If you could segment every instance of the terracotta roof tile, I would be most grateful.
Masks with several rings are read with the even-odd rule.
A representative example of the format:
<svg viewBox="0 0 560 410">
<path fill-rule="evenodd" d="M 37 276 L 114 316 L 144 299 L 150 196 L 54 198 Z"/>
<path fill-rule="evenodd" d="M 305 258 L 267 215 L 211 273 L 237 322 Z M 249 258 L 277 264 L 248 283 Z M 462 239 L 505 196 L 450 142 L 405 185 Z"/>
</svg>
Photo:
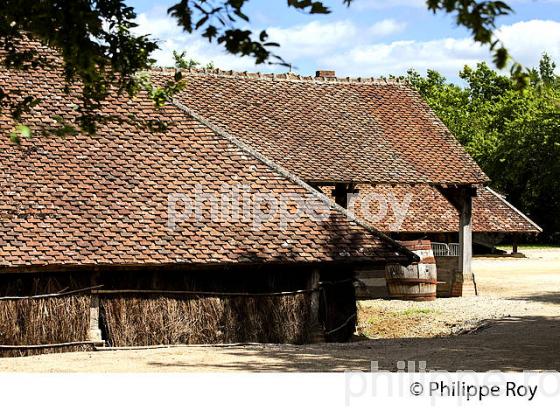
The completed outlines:
<svg viewBox="0 0 560 410">
<path fill-rule="evenodd" d="M 359 192 L 355 198 L 351 200 L 350 207 L 357 216 L 383 232 L 458 232 L 459 215 L 457 211 L 435 187 L 423 184 L 414 185 L 364 184 L 358 184 L 356 188 Z M 477 196 L 473 198 L 473 232 L 536 233 L 542 231 L 537 225 L 506 201 L 504 197 L 487 187 L 478 187 Z M 405 210 L 403 217 L 399 219 L 393 203 L 397 203 L 397 209 Z M 321 189 L 328 195 L 332 197 L 332 187 L 325 186 Z M 371 209 L 369 213 L 363 211 L 367 208 Z M 380 206 L 380 201 L 385 204 Z"/>
<path fill-rule="evenodd" d="M 366 182 L 461 184 L 485 183 L 488 179 L 416 92 L 405 84 L 368 79 L 358 80 L 329 78 L 315 79 L 289 75 L 253 75 L 218 71 L 203 71 L 191 70 L 183 73 L 189 85 L 176 98 L 182 103 L 233 135 L 252 145 L 260 152 L 309 182 L 327 181 Z M 173 72 L 166 70 L 155 70 L 151 74 L 156 81 L 163 82 Z"/>
<path fill-rule="evenodd" d="M 488 187 L 478 189 L 479 195 L 473 198 L 473 231 L 478 232 L 535 233 L 542 232 L 542 229 L 530 219 L 506 200 L 506 197 L 494 191 Z"/>
<path fill-rule="evenodd" d="M 0 267 L 99 264 L 227 263 L 248 262 L 307 262 L 375 260 L 380 261 L 407 261 L 411 254 L 386 237 L 354 220 L 324 197 L 279 167 L 274 167 L 240 145 L 216 132 L 176 106 L 168 105 L 160 110 L 143 94 L 131 100 L 113 95 L 104 103 L 100 114 L 115 116 L 101 125 L 95 135 L 80 133 L 63 137 L 41 135 L 41 131 L 56 124 L 52 116 L 63 114 L 68 119 L 76 118 L 75 94 L 65 95 L 60 71 L 54 68 L 15 72 L 0 68 L 0 83 L 5 91 L 13 92 L 20 90 L 43 99 L 22 121 L 32 126 L 34 137 L 18 146 L 9 142 L 7 136 L 14 124 L 5 113 L 0 118 L 0 131 L 4 137 L 0 141 Z M 277 215 L 256 228 L 251 220 L 210 219 L 211 204 L 203 201 L 200 218 L 188 217 L 173 230 L 168 227 L 168 195 L 174 193 L 185 194 L 190 200 L 197 186 L 206 194 L 220 194 L 224 184 L 230 186 L 247 185 L 251 194 L 265 194 L 277 200 L 287 194 L 296 194 L 314 205 L 317 212 L 326 217 L 318 223 L 305 213 L 282 226 Z M 168 125 L 166 130 L 158 132 L 130 123 L 130 115 L 145 121 L 163 121 Z M 251 195 L 249 205 L 256 206 Z"/>
</svg>

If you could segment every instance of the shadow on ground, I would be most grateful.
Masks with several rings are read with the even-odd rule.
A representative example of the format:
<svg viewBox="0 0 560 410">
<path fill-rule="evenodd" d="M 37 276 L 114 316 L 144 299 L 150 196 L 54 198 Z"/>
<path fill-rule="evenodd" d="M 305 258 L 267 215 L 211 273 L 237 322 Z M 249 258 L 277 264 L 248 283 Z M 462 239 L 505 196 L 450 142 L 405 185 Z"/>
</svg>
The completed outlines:
<svg viewBox="0 0 560 410">
<path fill-rule="evenodd" d="M 185 354 L 169 356 L 169 361 L 148 359 L 145 365 L 155 371 L 296 371 L 337 371 L 352 370 L 369 371 L 372 361 L 377 361 L 380 369 L 394 371 L 398 370 L 397 363 L 401 361 L 426 361 L 428 369 L 453 371 L 462 370 L 484 371 L 493 370 L 510 371 L 533 370 L 560 370 L 560 318 L 543 316 L 527 316 L 488 322 L 484 329 L 472 334 L 441 338 L 395 339 L 372 340 L 343 344 L 324 344 L 301 346 L 260 345 L 241 348 L 217 348 L 215 357 L 201 362 L 195 359 L 189 360 L 189 353 L 193 348 L 186 348 Z"/>
<path fill-rule="evenodd" d="M 560 305 L 560 292 L 556 291 L 557 292 L 546 292 L 530 294 L 521 296 L 509 297 L 508 300 L 517 300 L 530 301 L 546 303 L 556 304 Z"/>
</svg>

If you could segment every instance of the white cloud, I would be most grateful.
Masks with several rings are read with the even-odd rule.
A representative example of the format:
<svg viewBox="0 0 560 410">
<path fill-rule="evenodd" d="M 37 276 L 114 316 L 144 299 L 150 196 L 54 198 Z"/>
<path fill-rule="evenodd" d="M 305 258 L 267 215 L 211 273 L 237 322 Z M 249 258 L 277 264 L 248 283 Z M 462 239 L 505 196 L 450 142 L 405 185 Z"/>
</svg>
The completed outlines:
<svg viewBox="0 0 560 410">
<path fill-rule="evenodd" d="M 138 26 L 133 30 L 137 34 L 148 34 L 154 39 L 158 40 L 158 44 L 160 48 L 153 53 L 152 57 L 156 59 L 158 65 L 163 66 L 173 66 L 174 62 L 172 54 L 174 50 L 181 52 L 187 50 L 187 57 L 199 61 L 202 65 L 212 62 L 218 67 L 226 69 L 239 70 L 262 70 L 263 66 L 256 66 L 251 58 L 243 58 L 234 56 L 225 52 L 223 48 L 215 44 L 210 44 L 207 40 L 195 35 L 190 35 L 186 33 L 177 25 L 176 21 L 166 15 L 165 9 L 159 8 L 155 8 L 149 13 L 140 13 L 136 20 Z"/>
<path fill-rule="evenodd" d="M 410 67 L 422 72 L 429 68 L 436 69 L 451 78 L 455 78 L 464 65 L 474 65 L 480 61 L 490 61 L 491 57 L 487 48 L 474 43 L 469 37 L 457 39 L 449 38 L 426 41 L 398 41 L 386 43 L 376 43 L 354 47 L 333 55 L 326 56 L 318 63 L 323 67 L 335 69 L 339 75 L 377 76 L 392 74 L 404 74 Z M 497 34 L 504 42 L 513 56 L 520 62 L 528 67 L 537 65 L 542 53 L 547 52 L 555 61 L 560 61 L 560 22 L 552 21 L 532 20 L 503 26 L 498 30 Z"/>
<path fill-rule="evenodd" d="M 427 9 L 426 0 L 354 0 L 350 6 L 359 11 L 366 10 L 383 10 L 402 7 L 407 8 L 420 8 Z M 560 2 L 560 0 L 509 0 L 505 2 L 509 4 L 515 9 L 515 4 L 522 4 L 535 3 L 535 1 L 546 4 L 547 3 L 552 4 Z"/>
<path fill-rule="evenodd" d="M 406 23 L 391 19 L 386 19 L 375 23 L 368 28 L 362 29 L 352 22 L 347 20 L 329 22 L 311 21 L 305 24 L 288 27 L 268 27 L 269 41 L 279 43 L 281 48 L 272 50 L 282 56 L 287 62 L 296 63 L 300 60 L 318 60 L 327 55 L 349 49 L 357 44 L 363 44 L 369 40 L 397 33 L 405 29 Z M 172 66 L 174 62 L 172 56 L 173 50 L 181 51 L 186 50 L 187 56 L 205 64 L 211 61 L 219 68 L 238 70 L 285 71 L 284 67 L 262 65 L 256 66 L 251 58 L 241 58 L 228 54 L 220 47 L 196 35 L 189 35 L 181 30 L 174 21 L 166 15 L 165 9 L 153 9 L 149 14 L 143 13 L 139 14 L 137 21 L 138 26 L 134 31 L 139 34 L 149 34 L 154 38 L 159 40 L 160 49 L 152 54 L 160 66 Z"/>
<path fill-rule="evenodd" d="M 522 63 L 528 66 L 536 66 L 543 52 L 547 52 L 554 60 L 560 63 L 560 22 L 549 20 L 531 20 L 503 26 L 497 31 L 497 37 L 503 41 L 511 54 L 513 56 Z"/>
<path fill-rule="evenodd" d="M 317 21 L 312 21 L 304 25 L 294 26 L 286 28 L 272 27 L 267 29 L 270 41 L 279 43 L 281 46 L 280 52 L 285 59 L 295 59 L 301 57 L 309 58 L 328 53 L 334 50 L 352 45 L 359 35 L 359 30 L 351 21 L 340 21 L 328 23 L 324 23 Z"/>
<path fill-rule="evenodd" d="M 157 39 L 163 39 L 175 36 L 181 32 L 180 27 L 172 20 L 167 16 L 165 10 L 158 8 L 154 8 L 149 14 L 145 13 L 140 13 L 137 17 L 136 22 L 139 26 L 132 30 L 138 34 L 148 34 Z"/>
<path fill-rule="evenodd" d="M 392 19 L 385 19 L 373 24 L 368 30 L 370 34 L 377 37 L 393 35 L 401 32 L 405 29 L 407 25 L 405 22 Z"/>
<path fill-rule="evenodd" d="M 340 76 L 378 76 L 392 74 L 404 74 L 410 67 L 422 72 L 431 67 L 454 80 L 464 65 L 474 65 L 480 61 L 491 61 L 491 56 L 487 48 L 474 43 L 469 37 L 459 38 L 445 38 L 422 41 L 415 40 L 379 41 L 380 37 L 402 32 L 406 26 L 404 22 L 387 19 L 376 22 L 369 27 L 361 27 L 349 20 L 329 22 L 311 21 L 307 24 L 288 27 L 268 27 L 270 40 L 280 42 L 281 48 L 277 51 L 287 61 L 300 68 L 302 74 L 310 74 L 316 69 L 335 69 Z M 241 58 L 227 54 L 222 48 L 199 37 L 185 33 L 165 14 L 165 10 L 157 10 L 148 14 L 140 14 L 138 18 L 139 27 L 135 31 L 145 34 L 149 33 L 161 40 L 160 49 L 154 55 L 160 65 L 173 66 L 172 50 L 187 50 L 188 56 L 205 64 L 212 61 L 217 67 L 242 71 L 286 71 L 284 67 L 262 65 L 256 66 L 251 58 Z M 549 20 L 532 20 L 501 26 L 497 33 L 517 60 L 527 66 L 536 66 L 543 52 L 547 52 L 555 61 L 560 62 L 560 22 Z"/>
<path fill-rule="evenodd" d="M 403 74 L 411 67 L 423 71 L 428 68 L 435 68 L 446 73 L 455 73 L 466 64 L 474 64 L 484 58 L 484 50 L 479 46 L 474 45 L 470 39 L 458 39 L 448 39 L 419 42 L 413 40 L 374 44 L 362 47 L 354 48 L 340 55 L 326 57 L 322 62 L 322 66 L 326 66 L 337 70 L 339 75 L 360 76 L 378 76 L 392 74 Z"/>
</svg>

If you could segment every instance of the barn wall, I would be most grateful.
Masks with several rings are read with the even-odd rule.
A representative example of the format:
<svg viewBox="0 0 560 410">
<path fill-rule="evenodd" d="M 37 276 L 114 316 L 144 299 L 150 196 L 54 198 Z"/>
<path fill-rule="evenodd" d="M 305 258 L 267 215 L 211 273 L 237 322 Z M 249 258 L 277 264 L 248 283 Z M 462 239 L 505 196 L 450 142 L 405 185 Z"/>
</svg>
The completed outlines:
<svg viewBox="0 0 560 410">
<path fill-rule="evenodd" d="M 309 339 L 309 295 L 300 294 L 277 297 L 197 297 L 165 296 L 112 296 L 104 297 L 100 300 L 106 341 L 112 346 L 135 346 L 177 344 L 205 344 L 251 342 L 282 343 L 306 343 Z"/>
<path fill-rule="evenodd" d="M 31 345 L 88 340 L 91 336 L 89 331 L 91 300 L 99 299 L 99 323 L 102 337 L 109 345 L 118 346 L 169 344 L 253 342 L 291 343 L 305 343 L 316 340 L 317 325 L 321 330 L 321 340 L 344 341 L 350 338 L 355 328 L 355 295 L 352 281 L 353 270 L 346 267 L 320 267 L 320 280 L 327 282 L 318 293 L 320 324 L 310 323 L 311 292 L 296 292 L 308 288 L 310 275 L 317 267 L 280 265 L 271 267 L 224 268 L 195 271 L 175 267 L 136 269 L 126 268 L 98 269 L 91 271 L 0 275 L 0 296 L 28 296 L 103 285 L 101 289 L 67 297 L 39 299 L 23 299 L 17 302 L 0 300 L 0 311 L 2 324 L 0 345 Z M 168 294 L 164 291 L 208 292 L 217 294 Z M 254 296 L 227 296 L 219 293 L 250 293 Z M 46 317 L 57 320 L 64 329 L 56 328 Z M 324 331 L 336 328 L 336 332 L 324 335 Z M 36 330 L 25 333 L 20 328 Z M 278 295 L 279 291 L 290 293 Z M 51 305 L 59 310 L 51 310 Z"/>
<path fill-rule="evenodd" d="M 90 349 L 92 345 L 80 343 L 88 340 L 90 301 L 90 295 L 69 295 L 63 297 L 36 299 L 0 300 L 0 347 L 0 357 L 24 356 L 30 354 L 53 352 L 84 350 Z M 27 346 L 54 345 L 60 346 L 49 348 L 34 347 L 30 349 L 19 349 L 14 346 Z"/>
<path fill-rule="evenodd" d="M 73 289 L 85 288 L 90 286 L 90 275 L 86 272 L 36 274 L 22 273 L 0 274 L 0 347 L 0 357 L 26 356 L 32 354 L 87 350 L 91 350 L 91 344 L 82 344 L 89 339 L 89 328 L 91 296 L 86 293 L 65 295 L 54 297 L 35 299 L 17 299 L 9 297 L 17 297 L 58 293 Z M 21 350 L 15 346 L 34 346 Z M 38 347 L 43 345 L 58 345 L 55 347 Z"/>
<path fill-rule="evenodd" d="M 223 293 L 269 293 L 298 291 L 307 287 L 309 268 L 261 267 L 232 268 L 192 271 L 187 272 L 179 267 L 161 267 L 100 272 L 98 281 L 104 285 L 103 290 L 153 290 L 154 294 L 142 294 L 136 293 L 100 295 L 101 328 L 104 340 L 112 346 L 131 346 L 171 344 L 233 343 L 242 342 L 305 343 L 309 340 L 309 317 L 310 295 L 305 293 L 276 296 L 236 297 L 219 294 L 158 294 L 158 291 L 214 292 Z"/>
</svg>

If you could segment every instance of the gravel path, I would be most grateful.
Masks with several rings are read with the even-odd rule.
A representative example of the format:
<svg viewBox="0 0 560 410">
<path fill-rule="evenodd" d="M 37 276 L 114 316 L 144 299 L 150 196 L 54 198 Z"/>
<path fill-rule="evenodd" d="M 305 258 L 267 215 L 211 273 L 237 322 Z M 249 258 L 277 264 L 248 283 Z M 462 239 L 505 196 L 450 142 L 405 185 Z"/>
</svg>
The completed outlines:
<svg viewBox="0 0 560 410">
<path fill-rule="evenodd" d="M 480 325 L 482 321 L 505 318 L 515 316 L 526 316 L 535 310 L 535 302 L 510 300 L 494 296 L 468 296 L 470 297 L 438 299 L 432 302 L 391 301 L 385 300 L 371 300 L 359 302 L 359 318 L 358 333 L 373 339 L 446 336 L 463 333 L 473 329 Z M 540 306 L 541 309 L 546 310 L 546 306 Z"/>
</svg>

